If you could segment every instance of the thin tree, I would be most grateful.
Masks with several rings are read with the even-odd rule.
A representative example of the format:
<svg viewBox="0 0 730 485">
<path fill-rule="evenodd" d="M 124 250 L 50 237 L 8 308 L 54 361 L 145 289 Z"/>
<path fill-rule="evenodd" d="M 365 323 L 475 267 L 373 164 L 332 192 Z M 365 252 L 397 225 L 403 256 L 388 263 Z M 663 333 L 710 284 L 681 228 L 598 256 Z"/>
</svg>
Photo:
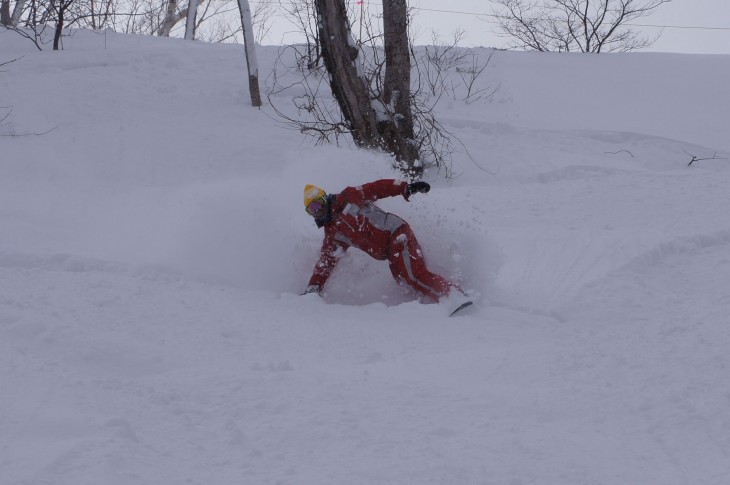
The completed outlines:
<svg viewBox="0 0 730 485">
<path fill-rule="evenodd" d="M 406 162 L 412 165 L 419 157 L 418 148 L 414 141 L 414 135 L 413 116 L 411 108 L 411 69 L 410 46 L 408 36 L 408 20 L 406 0 L 383 1 L 383 16 L 385 60 L 386 64 L 383 85 L 383 101 L 390 109 L 391 117 L 385 121 L 381 130 L 388 151 L 394 153 L 398 159 Z"/>
<path fill-rule="evenodd" d="M 194 40 L 195 38 L 196 22 L 199 0 L 189 0 L 189 5 L 188 5 L 186 22 L 185 39 L 190 40 Z"/>
<path fill-rule="evenodd" d="M 280 0 L 281 8 L 284 13 L 289 19 L 304 36 L 306 53 L 302 58 L 308 69 L 312 70 L 316 68 L 320 61 L 320 45 L 318 35 L 316 7 L 311 0 L 288 0 L 288 4 Z"/>
<path fill-rule="evenodd" d="M 542 51 L 597 53 L 604 52 L 624 52 L 640 49 L 648 46 L 657 40 L 642 37 L 628 25 L 633 20 L 651 14 L 655 9 L 670 0 L 492 0 L 498 7 L 494 10 L 504 32 L 516 41 L 513 47 Z"/>
<path fill-rule="evenodd" d="M 0 0 L 0 24 L 7 27 L 11 25 L 10 0 Z"/>
<path fill-rule="evenodd" d="M 25 7 L 26 0 L 17 0 L 16 4 L 12 12 L 10 26 L 17 27 L 19 23 L 20 19 Z"/>
<path fill-rule="evenodd" d="M 258 65 L 255 48 L 255 44 L 251 11 L 248 0 L 238 0 L 238 4 L 241 18 L 241 23 L 243 31 L 244 42 L 250 94 L 252 106 L 257 107 L 261 106 L 262 104 L 258 79 L 259 75 L 258 70 Z"/>
<path fill-rule="evenodd" d="M 53 50 L 60 50 L 60 43 L 66 18 L 66 14 L 71 6 L 72 6 L 75 0 L 58 0 L 57 4 L 52 2 L 50 6 L 55 7 L 56 21 L 56 26 L 54 35 Z"/>
</svg>

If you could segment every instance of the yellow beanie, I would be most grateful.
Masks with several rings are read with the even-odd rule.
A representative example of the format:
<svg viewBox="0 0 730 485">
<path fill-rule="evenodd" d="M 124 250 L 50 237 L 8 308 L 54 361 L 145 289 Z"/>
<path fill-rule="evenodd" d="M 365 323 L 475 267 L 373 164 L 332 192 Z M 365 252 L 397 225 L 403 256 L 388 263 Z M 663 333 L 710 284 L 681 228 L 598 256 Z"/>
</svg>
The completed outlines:
<svg viewBox="0 0 730 485">
<path fill-rule="evenodd" d="M 308 184 L 304 188 L 304 204 L 306 208 L 312 201 L 322 197 L 326 195 L 326 192 L 322 189 L 316 186 Z"/>
</svg>

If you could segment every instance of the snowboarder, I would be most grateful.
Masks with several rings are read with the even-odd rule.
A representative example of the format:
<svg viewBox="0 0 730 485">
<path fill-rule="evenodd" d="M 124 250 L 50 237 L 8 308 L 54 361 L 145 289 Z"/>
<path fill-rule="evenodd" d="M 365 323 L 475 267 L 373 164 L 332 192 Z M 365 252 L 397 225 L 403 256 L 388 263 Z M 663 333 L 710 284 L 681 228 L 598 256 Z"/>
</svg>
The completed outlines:
<svg viewBox="0 0 730 485">
<path fill-rule="evenodd" d="M 391 272 L 396 281 L 405 282 L 428 299 L 437 302 L 455 289 L 462 293 L 455 285 L 444 278 L 428 270 L 419 244 L 408 223 L 396 215 L 385 212 L 373 203 L 378 199 L 402 195 L 407 201 L 413 193 L 427 193 L 431 186 L 425 182 L 408 183 L 390 179 L 383 179 L 355 187 L 347 187 L 339 194 L 328 194 L 322 189 L 313 185 L 306 185 L 304 189 L 304 204 L 307 213 L 313 217 L 318 227 L 324 229 L 325 233 L 320 255 L 306 290 L 303 294 L 320 293 L 339 259 L 350 246 L 358 248 L 377 260 L 388 260 Z"/>
</svg>

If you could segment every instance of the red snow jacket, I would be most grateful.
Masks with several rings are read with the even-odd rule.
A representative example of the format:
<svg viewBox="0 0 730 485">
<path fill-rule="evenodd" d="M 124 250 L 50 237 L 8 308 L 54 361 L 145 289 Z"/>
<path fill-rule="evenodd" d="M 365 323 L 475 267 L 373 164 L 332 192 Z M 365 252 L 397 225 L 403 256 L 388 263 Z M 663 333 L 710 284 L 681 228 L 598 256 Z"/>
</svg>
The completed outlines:
<svg viewBox="0 0 730 485">
<path fill-rule="evenodd" d="M 407 223 L 404 220 L 377 207 L 373 202 L 379 199 L 401 195 L 408 201 L 407 182 L 387 178 L 355 187 L 348 187 L 338 194 L 331 196 L 327 220 L 323 222 L 325 234 L 319 259 L 308 285 L 317 285 L 321 288 L 326 282 L 340 257 L 351 246 L 358 248 L 378 260 L 388 259 L 388 246 L 392 234 Z"/>
</svg>

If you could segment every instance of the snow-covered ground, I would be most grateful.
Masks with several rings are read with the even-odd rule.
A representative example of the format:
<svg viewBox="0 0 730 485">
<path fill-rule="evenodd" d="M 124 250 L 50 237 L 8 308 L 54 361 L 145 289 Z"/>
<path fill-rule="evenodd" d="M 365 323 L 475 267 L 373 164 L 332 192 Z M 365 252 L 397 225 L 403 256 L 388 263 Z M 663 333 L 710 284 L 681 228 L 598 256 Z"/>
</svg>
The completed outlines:
<svg viewBox="0 0 730 485">
<path fill-rule="evenodd" d="M 445 96 L 438 106 L 439 119 L 465 143 L 476 163 L 457 151 L 452 181 L 431 171 L 432 192 L 381 204 L 410 221 L 433 269 L 458 280 L 479 297 L 477 310 L 450 320 L 439 305 L 422 305 L 392 281 L 386 265 L 351 251 L 331 278 L 325 297 L 301 296 L 315 262 L 322 235 L 302 209 L 302 187 L 309 182 L 331 190 L 395 175 L 384 156 L 347 147 L 317 146 L 297 132 L 282 128 L 269 107 L 250 108 L 242 47 L 81 32 L 65 41 L 64 52 L 38 51 L 27 41 L 0 29 L 0 64 L 20 57 L 0 70 L 0 131 L 0 484 L 5 485 L 356 484 L 725 485 L 730 483 L 730 114 L 730 57 L 662 54 L 579 55 L 496 52 L 479 81 L 485 87 L 501 86 L 489 102 L 466 103 Z M 259 50 L 263 77 L 271 70 L 276 49 Z"/>
</svg>

